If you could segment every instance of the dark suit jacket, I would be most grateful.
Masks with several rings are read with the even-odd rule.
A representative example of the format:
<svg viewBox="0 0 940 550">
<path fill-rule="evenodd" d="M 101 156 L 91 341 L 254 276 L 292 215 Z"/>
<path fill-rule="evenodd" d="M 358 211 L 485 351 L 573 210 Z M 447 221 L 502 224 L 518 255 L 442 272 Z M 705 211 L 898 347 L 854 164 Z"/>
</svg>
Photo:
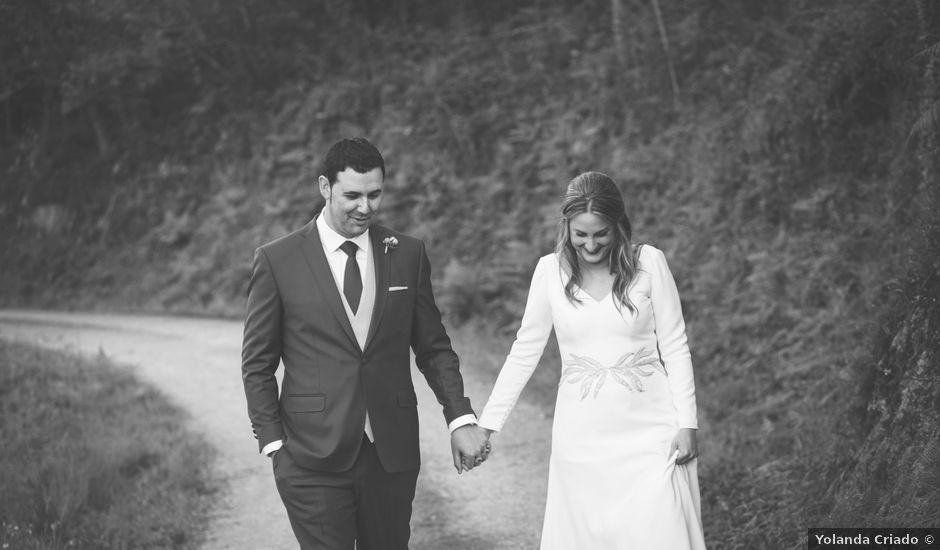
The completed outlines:
<svg viewBox="0 0 940 550">
<path fill-rule="evenodd" d="M 316 471 L 337 472 L 349 469 L 356 459 L 368 410 L 380 461 L 387 471 L 396 472 L 417 469 L 420 463 L 418 436 L 417 400 L 411 378 L 410 349 L 414 349 L 417 365 L 442 405 L 446 422 L 473 411 L 465 395 L 457 357 L 452 349 L 432 293 L 429 262 L 423 242 L 374 224 L 371 228 L 376 280 L 376 302 L 365 350 L 358 345 L 322 247 L 315 220 L 303 228 L 256 249 L 249 287 L 242 356 L 242 372 L 251 423 L 261 447 L 280 438 L 297 464 Z M 279 397 L 275 372 L 282 359 L 285 368 Z M 386 250 L 382 240 L 393 235 L 399 246 Z M 391 293 L 389 287 L 408 287 Z"/>
</svg>

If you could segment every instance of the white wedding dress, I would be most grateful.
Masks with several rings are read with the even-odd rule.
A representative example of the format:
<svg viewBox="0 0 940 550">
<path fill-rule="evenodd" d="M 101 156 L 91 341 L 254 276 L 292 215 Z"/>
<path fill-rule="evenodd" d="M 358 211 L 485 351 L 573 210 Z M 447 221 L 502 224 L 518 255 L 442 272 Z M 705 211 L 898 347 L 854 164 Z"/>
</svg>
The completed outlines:
<svg viewBox="0 0 940 550">
<path fill-rule="evenodd" d="M 540 550 L 704 550 L 696 460 L 678 467 L 667 450 L 679 427 L 697 428 L 693 374 L 678 293 L 662 252 L 647 244 L 640 248 L 638 274 L 628 293 L 637 311 L 618 310 L 610 294 L 598 301 L 579 288 L 577 295 L 582 304 L 570 304 L 563 291 L 568 278 L 560 269 L 555 253 L 541 258 L 534 273 L 525 311 L 518 334 L 480 418 L 480 426 L 494 430 L 501 429 L 538 362 L 554 327 L 563 364 L 554 417 L 547 497 Z"/>
</svg>

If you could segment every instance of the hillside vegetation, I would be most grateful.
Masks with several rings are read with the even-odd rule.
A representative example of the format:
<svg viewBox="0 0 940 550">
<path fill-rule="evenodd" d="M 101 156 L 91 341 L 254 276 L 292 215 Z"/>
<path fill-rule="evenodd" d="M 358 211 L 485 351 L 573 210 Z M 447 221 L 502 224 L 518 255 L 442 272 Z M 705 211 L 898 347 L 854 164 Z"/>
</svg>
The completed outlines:
<svg viewBox="0 0 940 550">
<path fill-rule="evenodd" d="M 325 149 L 340 136 L 364 135 L 378 145 L 390 163 L 382 222 L 427 240 L 438 294 L 449 323 L 471 323 L 507 346 L 520 315 L 532 267 L 553 245 L 559 199 L 569 178 L 588 169 L 606 171 L 621 183 L 638 238 L 664 249 L 680 287 L 696 365 L 702 423 L 702 482 L 706 536 L 715 548 L 802 548 L 808 525 L 936 525 L 940 491 L 938 350 L 940 277 L 938 170 L 940 9 L 935 2 L 712 0 L 690 3 L 661 0 L 400 1 L 240 0 L 235 2 L 11 0 L 0 5 L 3 188 L 0 192 L 2 299 L 8 305 L 143 309 L 240 316 L 252 248 L 305 223 L 320 206 L 313 184 Z"/>
</svg>

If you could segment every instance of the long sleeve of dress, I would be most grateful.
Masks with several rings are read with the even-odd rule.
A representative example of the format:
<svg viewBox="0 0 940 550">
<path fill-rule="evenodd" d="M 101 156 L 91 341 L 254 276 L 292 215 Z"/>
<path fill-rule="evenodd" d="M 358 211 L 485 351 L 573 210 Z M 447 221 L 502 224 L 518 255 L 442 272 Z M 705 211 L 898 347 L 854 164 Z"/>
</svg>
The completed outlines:
<svg viewBox="0 0 940 550">
<path fill-rule="evenodd" d="M 479 421 L 479 426 L 496 431 L 501 430 L 522 391 L 538 364 L 553 327 L 551 309 L 547 289 L 552 269 L 558 269 L 553 255 L 541 258 L 533 274 L 524 314 L 514 342 L 502 368 Z"/>
<path fill-rule="evenodd" d="M 651 276 L 651 297 L 658 346 L 667 374 L 680 428 L 698 428 L 693 370 L 678 290 L 663 253 L 654 247 L 646 246 L 643 261 Z"/>
</svg>

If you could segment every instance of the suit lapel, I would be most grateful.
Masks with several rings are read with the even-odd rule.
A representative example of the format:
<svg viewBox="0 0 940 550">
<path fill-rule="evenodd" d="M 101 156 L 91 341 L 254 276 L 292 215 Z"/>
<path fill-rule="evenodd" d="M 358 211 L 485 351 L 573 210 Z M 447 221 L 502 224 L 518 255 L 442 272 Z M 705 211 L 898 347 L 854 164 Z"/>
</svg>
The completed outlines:
<svg viewBox="0 0 940 550">
<path fill-rule="evenodd" d="M 375 271 L 375 303 L 365 347 L 367 349 L 373 341 L 383 317 L 384 311 L 387 303 L 390 273 L 390 253 L 385 251 L 385 246 L 382 241 L 389 236 L 388 230 L 378 225 L 372 225 L 370 232 L 370 238 L 372 242 L 372 248 Z"/>
<path fill-rule="evenodd" d="M 307 263 L 311 270 L 316 286 L 325 298 L 330 311 L 355 347 L 359 348 L 352 326 L 346 313 L 338 287 L 335 282 L 321 242 L 314 218 L 304 229 L 301 233 L 305 238 L 302 244 L 303 253 Z"/>
</svg>

